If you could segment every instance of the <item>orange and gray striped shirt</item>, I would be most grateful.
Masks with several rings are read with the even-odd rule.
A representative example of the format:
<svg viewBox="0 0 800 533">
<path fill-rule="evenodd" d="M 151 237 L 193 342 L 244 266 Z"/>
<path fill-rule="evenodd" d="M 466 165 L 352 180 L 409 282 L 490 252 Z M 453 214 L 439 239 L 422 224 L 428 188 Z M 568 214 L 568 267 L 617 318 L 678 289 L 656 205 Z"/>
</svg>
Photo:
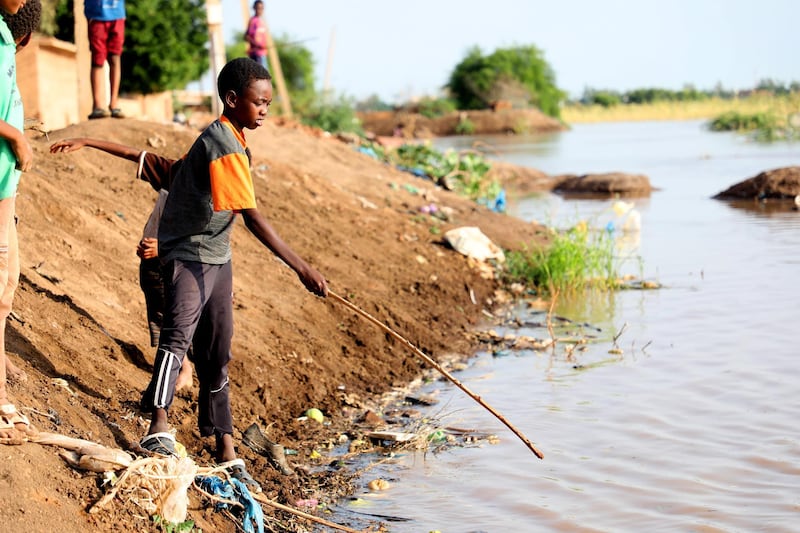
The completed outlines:
<svg viewBox="0 0 800 533">
<path fill-rule="evenodd" d="M 255 193 L 250 168 L 250 159 L 243 133 L 237 130 L 226 117 L 222 116 L 204 130 L 183 158 L 169 185 L 169 193 L 159 227 L 159 253 L 163 262 L 177 259 L 212 264 L 224 264 L 231 260 L 230 236 L 237 213 L 243 209 L 256 209 Z"/>
</svg>

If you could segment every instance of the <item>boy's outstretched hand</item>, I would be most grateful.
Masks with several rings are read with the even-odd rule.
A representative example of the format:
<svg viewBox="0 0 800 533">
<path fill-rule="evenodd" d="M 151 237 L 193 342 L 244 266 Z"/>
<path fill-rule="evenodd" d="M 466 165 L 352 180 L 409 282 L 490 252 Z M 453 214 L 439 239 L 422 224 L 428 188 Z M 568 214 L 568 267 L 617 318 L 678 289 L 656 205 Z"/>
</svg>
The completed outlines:
<svg viewBox="0 0 800 533">
<path fill-rule="evenodd" d="M 76 138 L 72 139 L 65 139 L 58 141 L 54 143 L 50 146 L 50 153 L 67 153 L 72 152 L 78 150 L 82 148 L 86 145 L 85 139 Z"/>
</svg>

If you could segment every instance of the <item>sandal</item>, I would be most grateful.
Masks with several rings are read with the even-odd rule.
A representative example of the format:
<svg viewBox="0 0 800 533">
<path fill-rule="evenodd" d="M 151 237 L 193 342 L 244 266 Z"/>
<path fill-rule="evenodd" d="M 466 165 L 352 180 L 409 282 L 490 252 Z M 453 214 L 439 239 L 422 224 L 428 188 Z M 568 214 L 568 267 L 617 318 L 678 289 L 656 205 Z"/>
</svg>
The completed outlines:
<svg viewBox="0 0 800 533">
<path fill-rule="evenodd" d="M 110 109 L 111 118 L 125 118 L 124 114 L 120 108 L 114 108 Z"/>
<path fill-rule="evenodd" d="M 16 408 L 13 404 L 0 404 L 0 430 L 13 430 L 19 436 L 6 437 L 0 438 L 0 444 L 18 445 L 28 440 L 28 438 L 37 434 L 36 430 L 30 423 L 29 419 L 24 415 L 18 412 Z"/>
<path fill-rule="evenodd" d="M 176 446 L 175 438 L 170 432 L 159 432 L 144 436 L 139 443 L 139 445 L 142 449 L 148 452 L 168 457 L 178 457 Z"/>
<path fill-rule="evenodd" d="M 105 118 L 109 116 L 109 114 L 103 109 L 99 108 L 95 108 L 92 112 L 88 117 L 88 119 L 96 119 Z"/>
<path fill-rule="evenodd" d="M 262 493 L 262 486 L 247 472 L 244 462 L 241 458 L 232 460 L 217 465 L 224 468 L 232 478 L 236 479 L 242 483 L 253 493 Z"/>
</svg>

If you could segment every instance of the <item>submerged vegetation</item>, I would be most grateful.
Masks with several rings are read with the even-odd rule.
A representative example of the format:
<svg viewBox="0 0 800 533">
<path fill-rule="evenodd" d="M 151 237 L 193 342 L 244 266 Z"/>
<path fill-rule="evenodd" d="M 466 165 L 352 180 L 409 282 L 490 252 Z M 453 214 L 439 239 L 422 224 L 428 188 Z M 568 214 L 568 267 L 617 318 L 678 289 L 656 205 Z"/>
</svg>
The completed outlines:
<svg viewBox="0 0 800 533">
<path fill-rule="evenodd" d="M 577 292 L 586 289 L 606 291 L 624 289 L 651 289 L 660 287 L 658 283 L 641 279 L 643 265 L 641 259 L 636 253 L 640 228 L 640 214 L 632 203 L 616 199 L 608 209 L 596 215 L 591 220 L 582 220 L 563 232 L 550 227 L 548 243 L 531 245 L 519 251 L 507 251 L 502 275 L 507 284 L 521 284 L 534 289 L 538 292 L 551 295 Z M 629 275 L 621 276 L 620 272 L 625 265 L 630 266 L 632 261 L 638 269 L 639 277 Z M 613 218 L 605 223 L 599 219 L 609 213 Z"/>
<path fill-rule="evenodd" d="M 510 283 L 522 283 L 550 294 L 578 291 L 586 288 L 615 289 L 619 287 L 618 268 L 614 253 L 614 239 L 612 233 L 606 230 L 592 231 L 587 223 L 583 222 L 563 232 L 551 230 L 551 241 L 545 246 L 531 246 L 519 251 L 511 251 L 506 253 L 505 280 Z"/>
<path fill-rule="evenodd" d="M 728 111 L 717 116 L 709 123 L 709 128 L 713 131 L 732 131 L 750 134 L 758 141 L 793 140 L 800 139 L 800 92 L 773 98 L 766 109 L 752 112 L 745 112 L 734 110 Z"/>
</svg>

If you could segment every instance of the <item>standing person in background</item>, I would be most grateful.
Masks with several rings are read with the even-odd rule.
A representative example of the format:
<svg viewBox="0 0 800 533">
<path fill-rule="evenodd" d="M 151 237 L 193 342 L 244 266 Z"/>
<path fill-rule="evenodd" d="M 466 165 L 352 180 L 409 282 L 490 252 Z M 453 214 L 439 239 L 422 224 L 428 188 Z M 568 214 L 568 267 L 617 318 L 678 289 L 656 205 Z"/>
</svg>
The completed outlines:
<svg viewBox="0 0 800 533">
<path fill-rule="evenodd" d="M 121 55 L 123 48 L 125 33 L 125 0 L 84 0 L 84 13 L 88 21 L 88 31 L 91 54 L 91 72 L 90 76 L 93 98 L 93 110 L 87 118 L 92 119 L 104 118 L 110 116 L 116 118 L 124 118 L 124 114 L 118 106 L 118 96 L 121 78 Z M 109 80 L 110 90 L 108 111 L 107 112 L 101 99 L 103 79 L 103 68 L 107 61 L 109 66 Z"/>
<path fill-rule="evenodd" d="M 17 86 L 15 53 L 28 43 L 30 34 L 38 28 L 41 14 L 41 2 L 36 0 L 0 0 L 0 444 L 20 444 L 36 431 L 26 416 L 21 414 L 9 399 L 6 385 L 7 371 L 10 362 L 5 351 L 5 331 L 7 319 L 11 312 L 13 299 L 19 280 L 20 269 L 19 250 L 15 218 L 15 200 L 21 173 L 31 170 L 33 155 L 31 147 L 23 132 L 24 116 L 21 96 Z"/>
<path fill-rule="evenodd" d="M 263 0 L 256 0 L 253 4 L 254 15 L 250 19 L 247 30 L 244 37 L 248 45 L 248 56 L 261 65 L 266 68 L 267 64 L 266 56 L 267 52 L 267 32 L 266 25 L 262 19 L 264 8 Z"/>
</svg>

